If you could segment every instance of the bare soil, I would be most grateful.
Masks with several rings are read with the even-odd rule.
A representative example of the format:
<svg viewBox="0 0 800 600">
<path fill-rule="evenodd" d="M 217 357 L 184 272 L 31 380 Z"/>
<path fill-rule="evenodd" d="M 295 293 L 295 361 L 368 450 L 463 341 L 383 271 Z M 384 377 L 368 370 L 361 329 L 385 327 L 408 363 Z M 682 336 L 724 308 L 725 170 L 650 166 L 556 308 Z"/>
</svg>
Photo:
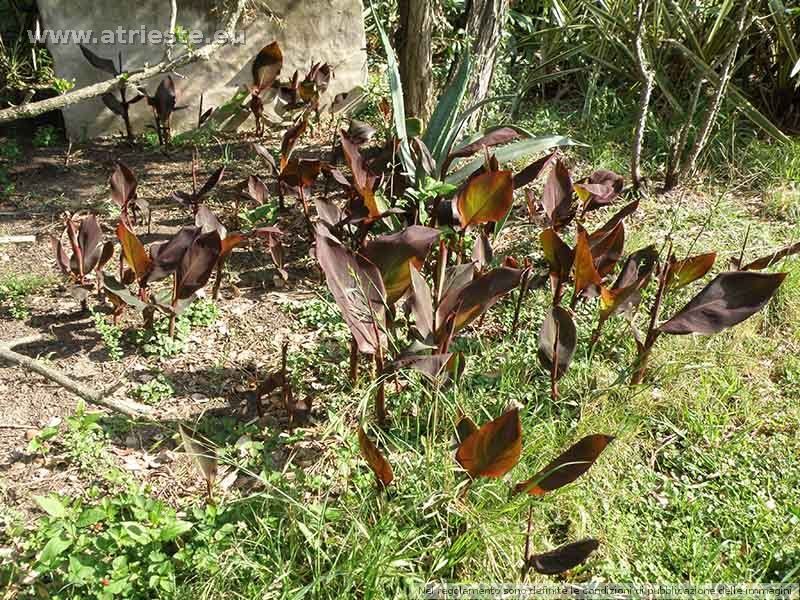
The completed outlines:
<svg viewBox="0 0 800 600">
<path fill-rule="evenodd" d="M 0 201 L 0 235 L 36 235 L 36 243 L 0 244 L 0 281 L 10 275 L 40 275 L 52 282 L 25 299 L 31 314 L 23 320 L 14 319 L 6 307 L 0 308 L 0 342 L 40 333 L 52 335 L 52 341 L 18 347 L 18 351 L 41 359 L 89 387 L 123 397 L 158 373 L 164 373 L 175 386 L 175 397 L 158 405 L 156 417 L 164 424 L 229 416 L 242 423 L 260 418 L 254 409 L 256 383 L 279 364 L 281 343 L 287 338 L 294 344 L 306 343 L 313 332 L 301 332 L 285 305 L 309 297 L 318 278 L 308 255 L 309 245 L 301 208 L 289 197 L 277 224 L 291 243 L 285 243 L 288 283 L 280 280 L 264 247 L 238 248 L 231 257 L 221 291 L 218 321 L 209 327 L 192 329 L 188 351 L 172 359 L 145 358 L 139 350 L 126 346 L 123 359 L 111 361 L 88 313 L 69 295 L 55 264 L 51 239 L 62 232 L 64 211 L 99 214 L 107 239 L 114 239 L 115 218 L 109 214 L 110 200 L 108 180 L 117 159 L 128 165 L 139 178 L 139 197 L 150 202 L 153 213 L 150 231 L 141 225 L 138 230 L 145 243 L 166 239 L 183 226 L 193 224 L 190 211 L 168 199 L 171 191 L 191 189 L 191 147 L 174 148 L 164 152 L 157 148 L 131 148 L 119 139 L 97 141 L 73 147 L 66 161 L 67 147 L 30 149 L 9 171 L 16 190 Z M 32 496 L 51 490 L 68 492 L 86 484 L 86 476 L 62 457 L 43 456 L 26 450 L 31 437 L 49 425 L 61 423 L 76 410 L 77 398 L 58 386 L 24 369 L 0 363 L 0 496 L 7 505 L 26 509 Z M 196 477 L 187 473 L 187 464 L 174 460 L 175 434 L 156 427 L 115 426 L 112 416 L 103 423 L 112 440 L 111 452 L 118 464 L 152 487 L 156 494 L 171 500 L 200 486 Z M 251 150 L 250 140 L 236 137 L 200 148 L 200 183 L 229 156 L 225 177 L 209 205 L 233 231 L 236 227 L 236 210 L 247 205 L 238 192 L 250 174 L 264 174 L 265 167 Z M 286 419 L 282 409 L 267 402 L 260 425 L 286 427 Z M 139 315 L 126 314 L 119 323 L 122 328 L 141 327 Z M 329 141 L 318 150 L 300 149 L 301 153 L 327 158 Z M 280 138 L 258 141 L 270 148 L 279 148 Z M 312 441 L 297 446 L 297 452 L 311 451 Z M 330 132 L 318 132 L 319 141 L 330 140 Z M 95 310 L 105 310 L 93 301 Z"/>
</svg>

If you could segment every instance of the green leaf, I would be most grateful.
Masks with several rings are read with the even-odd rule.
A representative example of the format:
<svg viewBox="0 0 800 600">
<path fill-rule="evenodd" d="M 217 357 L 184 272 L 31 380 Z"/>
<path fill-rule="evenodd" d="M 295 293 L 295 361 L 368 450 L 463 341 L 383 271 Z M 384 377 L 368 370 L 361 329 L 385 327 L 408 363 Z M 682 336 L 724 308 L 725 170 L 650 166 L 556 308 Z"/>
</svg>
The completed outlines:
<svg viewBox="0 0 800 600">
<path fill-rule="evenodd" d="M 53 496 L 41 497 L 43 496 L 35 496 L 34 499 L 39 506 L 49 515 L 56 518 L 65 518 L 67 514 L 66 508 L 62 502 L 57 497 Z"/>
<path fill-rule="evenodd" d="M 192 522 L 177 520 L 165 526 L 161 531 L 160 536 L 160 540 L 165 542 L 174 540 L 190 530 L 193 526 Z"/>
<path fill-rule="evenodd" d="M 105 519 L 107 515 L 105 511 L 99 508 L 95 507 L 84 510 L 81 514 L 76 523 L 76 526 L 80 528 L 88 527 Z"/>
<path fill-rule="evenodd" d="M 512 143 L 497 149 L 495 153 L 498 163 L 502 164 L 523 159 L 556 146 L 585 145 L 572 139 L 558 135 L 550 135 L 525 139 Z M 446 177 L 445 182 L 456 185 L 465 180 L 482 166 L 485 158 L 481 156 L 476 158 Z"/>
<path fill-rule="evenodd" d="M 746 99 L 742 93 L 733 83 L 728 83 L 728 99 L 752 122 L 778 141 L 783 142 L 788 142 L 789 138 L 752 104 Z M 703 60 L 679 41 L 671 40 L 672 44 L 679 48 L 697 67 L 715 88 L 720 84 L 719 74 Z"/>
<path fill-rule="evenodd" d="M 149 528 L 145 527 L 138 523 L 134 522 L 122 522 L 120 525 L 127 535 L 135 542 L 142 545 L 149 544 L 152 540 Z"/>
<path fill-rule="evenodd" d="M 74 583 L 83 584 L 89 583 L 95 576 L 95 568 L 91 566 L 83 564 L 77 556 L 69 556 L 69 570 L 68 574 L 70 582 Z"/>
<path fill-rule="evenodd" d="M 411 152 L 406 129 L 406 118 L 402 84 L 397 59 L 388 37 L 370 0 L 370 8 L 374 23 L 378 32 L 387 57 L 387 73 L 393 107 L 393 116 L 396 134 L 399 141 L 400 157 L 410 183 L 414 184 L 415 166 Z"/>
<path fill-rule="evenodd" d="M 794 37 L 787 21 L 787 12 L 786 8 L 781 0 L 770 0 L 770 4 L 772 11 L 772 16 L 776 26 L 780 39 L 788 54 L 791 62 L 800 64 L 800 56 L 794 44 Z"/>
<path fill-rule="evenodd" d="M 461 59 L 457 73 L 438 101 L 423 137 L 423 141 L 430 151 L 435 161 L 438 165 L 446 155 L 445 148 L 445 143 L 456 122 L 457 112 L 465 94 L 471 71 L 471 56 L 467 51 Z"/>
<path fill-rule="evenodd" d="M 38 562 L 50 565 L 64 553 L 72 544 L 72 540 L 59 536 L 57 537 L 52 537 L 43 548 L 38 558 Z"/>
</svg>

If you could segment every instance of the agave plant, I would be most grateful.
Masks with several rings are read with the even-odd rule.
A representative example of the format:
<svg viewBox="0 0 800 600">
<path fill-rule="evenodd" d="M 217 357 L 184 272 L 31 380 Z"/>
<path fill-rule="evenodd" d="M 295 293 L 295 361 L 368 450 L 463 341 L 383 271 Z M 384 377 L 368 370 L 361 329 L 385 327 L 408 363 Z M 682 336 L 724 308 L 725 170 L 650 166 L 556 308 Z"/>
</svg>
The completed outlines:
<svg viewBox="0 0 800 600">
<path fill-rule="evenodd" d="M 386 33 L 381 26 L 381 21 L 377 16 L 374 20 L 388 60 L 388 77 L 391 94 L 394 130 L 398 141 L 399 156 L 405 176 L 412 186 L 421 183 L 425 174 L 452 184 L 460 184 L 481 168 L 483 162 L 481 157 L 468 161 L 454 170 L 450 169 L 456 159 L 469 159 L 483 149 L 503 145 L 496 152 L 497 159 L 501 164 L 520 160 L 553 147 L 576 144 L 573 140 L 558 135 L 534 137 L 521 128 L 512 125 L 495 127 L 483 132 L 459 140 L 464 126 L 471 115 L 488 101 L 459 111 L 467 89 L 472 67 L 470 55 L 466 54 L 461 58 L 449 85 L 442 93 L 424 132 L 418 132 L 419 146 L 426 149 L 425 155 L 430 157 L 427 171 L 420 160 L 415 161 L 411 142 L 416 124 L 407 122 L 401 82 L 396 56 Z"/>
<path fill-rule="evenodd" d="M 138 91 L 130 98 L 127 85 L 123 82 L 119 88 L 119 100 L 113 93 L 109 92 L 102 95 L 101 99 L 106 107 L 114 113 L 122 118 L 125 127 L 127 139 L 130 144 L 134 144 L 135 138 L 130 119 L 130 106 L 137 103 L 147 96 Z M 80 50 L 88 62 L 96 68 L 109 74 L 115 78 L 125 71 L 124 69 L 121 52 L 118 57 L 118 66 L 113 60 L 100 57 L 80 43 Z"/>
</svg>

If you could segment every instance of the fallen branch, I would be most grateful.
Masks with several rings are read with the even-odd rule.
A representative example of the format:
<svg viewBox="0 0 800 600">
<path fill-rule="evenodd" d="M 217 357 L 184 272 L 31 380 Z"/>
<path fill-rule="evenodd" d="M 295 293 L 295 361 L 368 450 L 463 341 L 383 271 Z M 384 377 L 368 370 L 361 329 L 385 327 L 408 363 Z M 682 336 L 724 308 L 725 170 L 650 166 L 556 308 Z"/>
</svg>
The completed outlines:
<svg viewBox="0 0 800 600">
<path fill-rule="evenodd" d="M 36 235 L 8 235 L 6 236 L 0 236 L 0 245 L 10 244 L 25 243 L 36 243 Z"/>
<path fill-rule="evenodd" d="M 153 412 L 150 407 L 133 401 L 109 398 L 105 393 L 101 393 L 70 378 L 60 371 L 48 366 L 37 360 L 12 350 L 12 348 L 22 345 L 45 341 L 49 338 L 40 334 L 0 343 L 0 359 L 32 371 L 59 385 L 90 403 L 125 415 L 131 418 L 138 419 L 143 418 L 150 419 L 149 414 Z"/>
<path fill-rule="evenodd" d="M 215 38 L 213 42 L 205 45 L 195 51 L 189 51 L 174 59 L 163 60 L 155 65 L 146 67 L 140 70 L 123 73 L 111 79 L 78 89 L 68 93 L 47 99 L 0 110 L 0 124 L 14 121 L 19 119 L 35 117 L 48 112 L 61 109 L 110 92 L 122 86 L 129 85 L 133 86 L 159 74 L 172 71 L 191 63 L 208 60 L 219 49 L 228 43 L 234 36 L 236 27 L 249 0 L 237 0 L 224 29 L 225 33 L 224 39 Z"/>
</svg>

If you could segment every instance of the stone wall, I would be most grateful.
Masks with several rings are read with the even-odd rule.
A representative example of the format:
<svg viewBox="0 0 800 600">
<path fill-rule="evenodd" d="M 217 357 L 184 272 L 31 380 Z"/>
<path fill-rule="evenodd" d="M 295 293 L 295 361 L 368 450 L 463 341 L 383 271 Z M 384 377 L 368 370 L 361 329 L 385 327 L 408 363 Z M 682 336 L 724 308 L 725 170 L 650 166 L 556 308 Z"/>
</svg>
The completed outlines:
<svg viewBox="0 0 800 600">
<path fill-rule="evenodd" d="M 175 132 L 190 128 L 196 123 L 200 94 L 204 93 L 204 107 L 219 106 L 231 98 L 239 87 L 249 84 L 251 59 L 265 45 L 277 39 L 283 51 L 284 63 L 281 79 L 288 79 L 297 68 L 303 75 L 313 62 L 327 62 L 335 67 L 335 74 L 328 91 L 329 95 L 349 90 L 364 83 L 366 76 L 366 47 L 361 0 L 267 0 L 271 15 L 260 9 L 239 25 L 247 40 L 241 45 L 229 45 L 218 51 L 209 62 L 185 66 L 174 79 L 179 96 L 178 103 L 189 107 L 175 114 L 172 127 Z M 101 30 L 115 30 L 119 26 L 128 29 L 168 30 L 169 2 L 161 0 L 38 0 L 43 29 L 56 30 L 92 30 L 98 38 Z M 64 117 L 68 133 L 75 140 L 117 133 L 123 129 L 121 120 L 108 110 L 98 98 L 64 109 Z M 53 56 L 56 76 L 75 81 L 76 88 L 107 79 L 108 75 L 92 67 L 84 58 L 77 45 L 49 43 L 48 47 Z M 209 36 L 222 27 L 222 19 L 215 0 L 178 0 L 178 24 L 187 30 L 201 30 Z M 164 47 L 141 44 L 85 44 L 99 56 L 115 59 L 122 51 L 125 68 L 131 70 L 161 61 Z M 130 109 L 136 133 L 152 122 L 151 110 L 143 100 Z M 154 93 L 160 79 L 154 78 L 144 86 Z M 253 127 L 250 120 L 243 127 Z"/>
</svg>

